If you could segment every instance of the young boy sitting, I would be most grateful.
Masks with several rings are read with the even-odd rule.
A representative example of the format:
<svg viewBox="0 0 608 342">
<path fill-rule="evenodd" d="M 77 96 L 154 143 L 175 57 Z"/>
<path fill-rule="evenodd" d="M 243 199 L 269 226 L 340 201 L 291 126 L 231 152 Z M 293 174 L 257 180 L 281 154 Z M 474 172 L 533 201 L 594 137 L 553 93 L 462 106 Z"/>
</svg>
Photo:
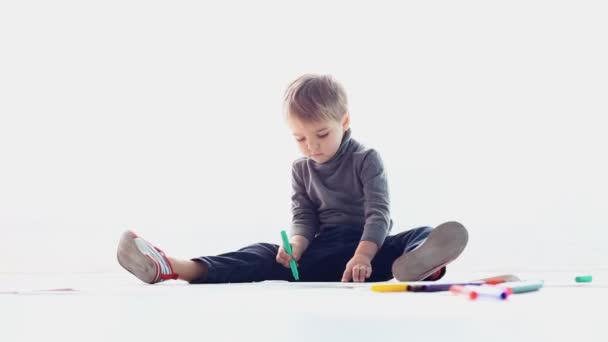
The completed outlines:
<svg viewBox="0 0 608 342">
<path fill-rule="evenodd" d="M 464 226 L 456 222 L 446 222 L 434 228 L 422 227 L 388 236 L 393 224 L 390 216 L 389 197 L 386 174 L 381 157 L 376 150 L 367 148 L 352 138 L 346 94 L 342 86 L 330 76 L 316 75 L 305 75 L 292 82 L 285 94 L 285 114 L 288 125 L 304 157 L 296 160 L 292 168 L 292 221 L 290 242 L 293 256 L 288 255 L 283 247 L 268 243 L 257 243 L 236 251 L 215 256 L 204 256 L 188 260 L 181 260 L 167 256 L 164 252 L 130 231 L 124 232 L 118 246 L 117 257 L 121 266 L 141 280 L 151 284 L 170 279 L 180 279 L 193 283 L 217 283 L 254 282 L 268 280 L 294 280 L 288 264 L 292 258 L 297 262 L 301 281 L 320 282 L 344 282 L 385 281 L 394 277 L 400 281 L 439 280 L 445 273 L 447 264 L 457 258 L 467 245 L 468 234 Z"/>
</svg>

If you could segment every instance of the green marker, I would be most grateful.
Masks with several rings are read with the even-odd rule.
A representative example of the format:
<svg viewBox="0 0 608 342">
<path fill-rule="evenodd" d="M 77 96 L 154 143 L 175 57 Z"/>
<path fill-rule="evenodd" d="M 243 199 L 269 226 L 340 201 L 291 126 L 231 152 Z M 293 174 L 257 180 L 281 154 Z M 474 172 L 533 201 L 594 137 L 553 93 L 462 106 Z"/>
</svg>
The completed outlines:
<svg viewBox="0 0 608 342">
<path fill-rule="evenodd" d="M 543 281 L 517 281 L 515 282 L 508 282 L 500 284 L 498 286 L 510 288 L 514 294 L 525 293 L 539 290 L 543 287 L 544 283 Z"/>
<path fill-rule="evenodd" d="M 292 258 L 290 261 L 290 266 L 293 276 L 295 280 L 299 280 L 299 273 L 297 267 L 296 261 L 293 258 L 292 252 L 291 246 L 286 232 L 281 230 L 281 234 L 283 242 L 283 246 L 289 256 L 291 256 Z"/>
<path fill-rule="evenodd" d="M 590 275 L 583 275 L 581 276 L 576 276 L 575 278 L 575 282 L 580 283 L 588 283 L 592 282 L 592 276 Z"/>
</svg>

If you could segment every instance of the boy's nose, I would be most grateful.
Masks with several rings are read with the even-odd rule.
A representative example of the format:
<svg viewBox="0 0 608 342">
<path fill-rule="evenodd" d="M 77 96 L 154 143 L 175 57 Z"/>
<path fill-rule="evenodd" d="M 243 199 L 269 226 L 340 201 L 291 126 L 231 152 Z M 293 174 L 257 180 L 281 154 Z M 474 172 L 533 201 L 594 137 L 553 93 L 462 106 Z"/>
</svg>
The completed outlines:
<svg viewBox="0 0 608 342">
<path fill-rule="evenodd" d="M 320 148 L 320 144 L 318 143 L 312 143 L 308 144 L 308 147 L 309 151 L 313 151 L 312 152 L 316 151 Z"/>
</svg>

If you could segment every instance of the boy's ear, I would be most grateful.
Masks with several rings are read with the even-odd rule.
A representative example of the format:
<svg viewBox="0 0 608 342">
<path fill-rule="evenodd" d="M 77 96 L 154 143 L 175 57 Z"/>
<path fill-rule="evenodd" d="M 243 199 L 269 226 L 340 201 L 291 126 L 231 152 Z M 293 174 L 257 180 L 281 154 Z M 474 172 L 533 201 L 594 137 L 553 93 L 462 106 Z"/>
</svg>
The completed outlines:
<svg viewBox="0 0 608 342">
<path fill-rule="evenodd" d="M 345 131 L 349 128 L 350 122 L 350 117 L 348 112 L 346 113 L 345 113 L 342 119 L 342 124 L 341 122 L 344 131 Z"/>
</svg>

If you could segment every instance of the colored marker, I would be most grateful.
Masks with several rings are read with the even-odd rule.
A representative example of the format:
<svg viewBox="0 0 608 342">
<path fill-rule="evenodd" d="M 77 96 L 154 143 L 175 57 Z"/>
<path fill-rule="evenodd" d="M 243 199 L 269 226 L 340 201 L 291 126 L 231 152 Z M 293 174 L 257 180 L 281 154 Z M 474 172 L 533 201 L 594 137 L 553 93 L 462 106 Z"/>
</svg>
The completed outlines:
<svg viewBox="0 0 608 342">
<path fill-rule="evenodd" d="M 451 293 L 456 294 L 462 294 L 468 296 L 470 300 L 475 300 L 478 296 L 477 292 L 473 291 L 465 286 L 461 285 L 452 285 L 449 289 Z"/>
<path fill-rule="evenodd" d="M 468 282 L 464 283 L 455 283 L 433 284 L 415 284 L 401 283 L 379 284 L 373 284 L 371 287 L 372 290 L 378 292 L 432 292 L 449 291 L 451 286 L 455 285 L 459 285 L 463 286 L 465 285 L 478 286 L 484 284 L 483 282 Z"/>
<path fill-rule="evenodd" d="M 379 292 L 404 292 L 408 291 L 409 287 L 412 286 L 405 283 L 397 283 L 393 284 L 373 284 L 371 287 L 372 291 Z"/>
<path fill-rule="evenodd" d="M 575 282 L 580 283 L 588 283 L 592 282 L 592 276 L 590 275 L 583 275 L 581 276 L 576 276 L 575 278 Z"/>
<path fill-rule="evenodd" d="M 468 282 L 466 283 L 455 283 L 437 284 L 415 285 L 409 285 L 408 291 L 415 292 L 434 292 L 449 291 L 452 285 L 459 285 L 463 286 L 467 285 L 472 286 L 479 286 L 485 283 L 481 282 Z"/>
<path fill-rule="evenodd" d="M 281 234 L 283 242 L 283 246 L 289 256 L 292 257 L 289 262 L 292 273 L 293 276 L 296 281 L 299 280 L 299 274 L 296 262 L 293 258 L 292 252 L 291 245 L 287 236 L 287 234 L 285 231 L 281 231 Z"/>
<path fill-rule="evenodd" d="M 506 282 L 520 281 L 519 277 L 516 276 L 512 274 L 503 274 L 505 275 L 500 275 L 492 277 L 479 279 L 478 281 L 482 281 L 488 284 L 497 284 L 501 283 Z"/>
<path fill-rule="evenodd" d="M 472 301 L 481 297 L 498 299 L 503 300 L 507 299 L 510 294 L 510 290 L 492 286 L 480 285 L 482 286 L 459 285 L 455 285 L 449 288 L 451 293 L 458 294 L 462 294 L 467 295 Z"/>
<path fill-rule="evenodd" d="M 477 298 L 482 297 L 498 299 L 503 300 L 507 299 L 510 294 L 512 293 L 511 289 L 504 288 L 496 286 L 489 285 L 475 286 L 468 286 L 468 285 L 464 287 L 477 294 Z"/>
<path fill-rule="evenodd" d="M 529 292 L 536 291 L 543 287 L 544 283 L 543 281 L 521 281 L 519 282 L 509 282 L 501 284 L 502 287 L 505 287 L 511 290 L 513 294 L 516 294 Z"/>
</svg>

